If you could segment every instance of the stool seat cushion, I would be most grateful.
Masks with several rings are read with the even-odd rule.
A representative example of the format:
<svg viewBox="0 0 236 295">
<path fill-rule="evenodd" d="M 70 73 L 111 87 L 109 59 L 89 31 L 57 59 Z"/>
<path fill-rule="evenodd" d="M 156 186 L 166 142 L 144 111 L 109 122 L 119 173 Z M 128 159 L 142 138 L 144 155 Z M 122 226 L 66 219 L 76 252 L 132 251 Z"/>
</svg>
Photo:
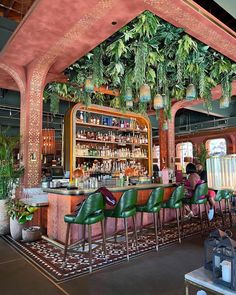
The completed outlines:
<svg viewBox="0 0 236 295">
<path fill-rule="evenodd" d="M 123 218 L 125 218 L 129 217 L 134 216 L 136 212 L 136 208 L 134 207 L 130 208 L 126 208 L 121 211 L 122 212 L 116 212 L 118 211 L 114 210 L 105 209 L 104 212 L 105 217 Z"/>
<path fill-rule="evenodd" d="M 147 208 L 149 207 L 145 204 L 146 205 L 137 205 L 136 208 L 137 212 L 141 212 L 152 213 L 156 213 L 160 211 L 162 207 L 161 204 L 158 205 L 151 208 Z"/>
<path fill-rule="evenodd" d="M 181 201 L 177 203 L 169 202 L 167 202 L 162 204 L 162 208 L 163 208 L 175 209 L 182 208 L 182 201 Z"/>
<path fill-rule="evenodd" d="M 64 221 L 68 223 L 81 224 L 93 224 L 103 220 L 104 219 L 104 215 L 103 211 L 99 210 L 99 211 L 93 213 L 87 216 L 83 221 L 84 222 L 76 222 L 76 215 L 65 215 L 64 217 Z"/>
</svg>

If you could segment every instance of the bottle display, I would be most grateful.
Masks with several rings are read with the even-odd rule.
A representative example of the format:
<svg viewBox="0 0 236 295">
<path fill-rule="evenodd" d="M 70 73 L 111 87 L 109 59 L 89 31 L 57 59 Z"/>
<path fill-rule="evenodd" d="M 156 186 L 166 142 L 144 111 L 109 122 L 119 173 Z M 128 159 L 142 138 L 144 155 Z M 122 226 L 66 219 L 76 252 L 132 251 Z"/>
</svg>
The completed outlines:
<svg viewBox="0 0 236 295">
<path fill-rule="evenodd" d="M 105 179 L 116 179 L 120 183 L 120 175 L 125 175 L 126 168 L 131 168 L 135 177 L 152 175 L 151 154 L 151 125 L 149 119 L 133 113 L 128 115 L 113 109 L 97 106 L 85 107 L 78 104 L 72 108 L 73 116 L 68 116 L 71 128 L 66 130 L 73 130 L 70 133 L 70 141 L 69 145 L 65 145 L 65 153 L 72 153 L 71 157 L 67 157 L 66 163 L 73 175 L 73 171 L 77 169 L 82 169 L 84 179 L 97 178 L 92 181 L 93 185 Z"/>
</svg>

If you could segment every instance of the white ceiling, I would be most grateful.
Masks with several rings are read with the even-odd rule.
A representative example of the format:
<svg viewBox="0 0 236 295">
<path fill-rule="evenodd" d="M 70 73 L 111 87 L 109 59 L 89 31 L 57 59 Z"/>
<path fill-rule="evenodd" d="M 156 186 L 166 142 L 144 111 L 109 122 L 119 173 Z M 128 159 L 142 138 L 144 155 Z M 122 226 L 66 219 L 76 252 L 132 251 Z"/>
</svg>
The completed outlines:
<svg viewBox="0 0 236 295">
<path fill-rule="evenodd" d="M 236 0 L 214 0 L 214 1 L 230 14 L 235 18 L 236 18 Z"/>
</svg>

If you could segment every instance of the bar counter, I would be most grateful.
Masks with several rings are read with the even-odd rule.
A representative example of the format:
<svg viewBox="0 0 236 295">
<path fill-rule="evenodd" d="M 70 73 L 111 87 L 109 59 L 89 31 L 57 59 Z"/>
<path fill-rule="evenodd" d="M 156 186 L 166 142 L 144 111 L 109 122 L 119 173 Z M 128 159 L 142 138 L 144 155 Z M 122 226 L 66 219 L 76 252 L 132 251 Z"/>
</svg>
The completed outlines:
<svg viewBox="0 0 236 295">
<path fill-rule="evenodd" d="M 64 243 L 65 239 L 66 231 L 66 224 L 64 221 L 64 215 L 74 212 L 76 205 L 86 198 L 87 195 L 93 193 L 98 189 L 92 189 L 70 190 L 60 188 L 50 189 L 48 188 L 43 191 L 48 193 L 48 204 L 49 202 L 47 221 L 47 234 L 49 238 L 59 242 Z M 137 204 L 142 204 L 146 202 L 151 192 L 155 188 L 160 187 L 164 187 L 164 201 L 168 200 L 174 188 L 175 184 L 141 184 L 128 186 L 114 187 L 107 187 L 113 194 L 117 201 L 118 201 L 124 191 L 132 188 L 136 189 L 138 193 Z M 74 224 L 72 226 L 70 238 L 70 244 L 76 242 L 82 238 L 82 226 Z M 109 236 L 114 233 L 114 220 L 108 218 L 106 235 Z M 93 236 L 99 236 L 101 232 L 100 224 L 94 224 L 92 230 Z M 153 222 L 151 214 L 144 214 L 143 224 L 145 225 Z M 123 229 L 123 220 L 118 220 L 118 230 Z M 140 222 L 140 217 L 137 213 L 137 225 L 139 228 Z M 128 224 L 132 227 L 131 219 Z"/>
</svg>

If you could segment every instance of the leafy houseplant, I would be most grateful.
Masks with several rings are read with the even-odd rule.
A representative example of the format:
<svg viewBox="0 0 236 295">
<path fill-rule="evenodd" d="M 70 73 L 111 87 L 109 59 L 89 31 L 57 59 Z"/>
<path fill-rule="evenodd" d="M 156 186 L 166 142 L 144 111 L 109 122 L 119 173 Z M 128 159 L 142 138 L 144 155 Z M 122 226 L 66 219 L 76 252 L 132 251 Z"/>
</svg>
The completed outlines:
<svg viewBox="0 0 236 295">
<path fill-rule="evenodd" d="M 24 169 L 23 167 L 16 167 L 15 163 L 14 162 L 13 152 L 19 141 L 19 139 L 15 137 L 9 137 L 3 134 L 0 134 L 0 200 L 3 199 L 7 199 L 11 196 L 13 188 L 13 186 L 19 182 L 19 178 L 23 175 Z"/>
<path fill-rule="evenodd" d="M 18 199 L 10 199 L 7 203 L 7 214 L 9 215 L 10 219 L 10 232 L 13 239 L 17 240 L 21 240 L 22 236 L 22 230 L 24 226 L 25 223 L 33 219 L 33 216 L 34 212 L 39 208 L 25 204 L 21 201 Z"/>
<path fill-rule="evenodd" d="M 7 137 L 3 132 L 0 136 L 0 234 L 5 234 L 9 233 L 10 222 L 9 217 L 7 214 L 6 203 L 9 198 L 12 194 L 14 185 L 15 185 L 19 182 L 19 178 L 23 175 L 23 167 L 16 167 L 14 162 L 13 151 L 18 143 L 18 138 L 12 137 Z"/>
<path fill-rule="evenodd" d="M 28 221 L 32 220 L 34 212 L 38 210 L 38 208 L 25 204 L 21 201 L 18 199 L 10 199 L 7 203 L 7 212 L 10 217 L 17 220 L 19 224 L 24 224 Z"/>
<path fill-rule="evenodd" d="M 203 143 L 199 146 L 201 147 L 197 150 L 198 149 L 194 149 L 194 156 L 197 160 L 204 168 L 205 169 L 206 164 L 206 160 L 208 156 L 208 151 L 204 144 Z"/>
</svg>

